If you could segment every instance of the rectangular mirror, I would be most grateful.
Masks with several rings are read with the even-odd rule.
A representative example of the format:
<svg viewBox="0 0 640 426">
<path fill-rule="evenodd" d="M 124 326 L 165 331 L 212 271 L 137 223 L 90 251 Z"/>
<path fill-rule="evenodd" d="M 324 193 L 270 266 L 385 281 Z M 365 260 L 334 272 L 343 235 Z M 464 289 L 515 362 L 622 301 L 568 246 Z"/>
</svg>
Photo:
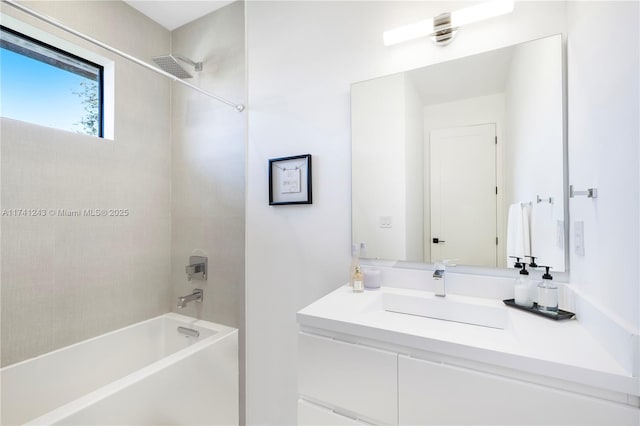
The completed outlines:
<svg viewBox="0 0 640 426">
<path fill-rule="evenodd" d="M 368 258 L 431 263 L 449 258 L 456 264 L 500 268 L 513 266 L 513 257 L 535 256 L 537 265 L 549 265 L 556 271 L 566 271 L 566 212 L 564 184 L 566 164 L 564 129 L 564 92 L 562 35 L 557 35 L 496 50 L 353 84 L 351 90 L 352 120 L 352 240 L 354 244 L 365 243 Z"/>
</svg>

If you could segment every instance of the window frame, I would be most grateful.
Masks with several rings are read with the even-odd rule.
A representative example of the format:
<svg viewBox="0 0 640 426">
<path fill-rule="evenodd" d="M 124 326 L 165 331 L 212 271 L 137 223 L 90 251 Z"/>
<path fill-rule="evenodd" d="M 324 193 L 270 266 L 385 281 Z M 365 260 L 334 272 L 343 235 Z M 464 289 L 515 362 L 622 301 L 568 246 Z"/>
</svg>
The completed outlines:
<svg viewBox="0 0 640 426">
<path fill-rule="evenodd" d="M 97 137 L 104 139 L 105 116 L 104 115 L 104 66 L 62 49 L 42 41 L 6 26 L 0 24 L 0 29 L 9 33 L 17 37 L 66 57 L 68 57 L 76 61 L 81 62 L 98 70 L 98 112 L 99 120 Z M 21 55 L 29 57 L 32 59 L 45 63 L 45 62 L 19 52 L 13 52 Z M 88 136 L 95 136 L 93 135 L 82 133 Z M 69 72 L 74 72 L 72 71 L 66 70 Z"/>
</svg>

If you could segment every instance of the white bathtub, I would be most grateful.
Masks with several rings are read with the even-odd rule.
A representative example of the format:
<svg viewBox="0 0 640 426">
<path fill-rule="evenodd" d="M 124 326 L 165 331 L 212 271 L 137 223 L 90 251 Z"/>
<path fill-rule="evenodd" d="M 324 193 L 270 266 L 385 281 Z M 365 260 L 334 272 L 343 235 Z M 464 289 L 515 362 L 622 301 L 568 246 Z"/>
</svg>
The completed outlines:
<svg viewBox="0 0 640 426">
<path fill-rule="evenodd" d="M 56 425 L 237 425 L 239 421 L 238 394 L 238 334 L 236 329 L 176 314 L 170 313 L 3 368 L 0 372 L 1 398 L 1 425 L 27 424 Z M 199 337 L 188 337 L 177 330 L 179 326 L 199 330 Z"/>
</svg>

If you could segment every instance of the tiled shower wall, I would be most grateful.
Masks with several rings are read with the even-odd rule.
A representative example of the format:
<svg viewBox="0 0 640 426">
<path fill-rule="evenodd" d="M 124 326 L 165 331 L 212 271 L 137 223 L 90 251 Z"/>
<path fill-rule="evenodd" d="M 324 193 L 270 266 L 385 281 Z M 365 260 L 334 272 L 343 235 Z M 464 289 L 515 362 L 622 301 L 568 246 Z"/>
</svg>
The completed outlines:
<svg viewBox="0 0 640 426">
<path fill-rule="evenodd" d="M 240 113 L 231 107 L 208 98 L 187 88 L 175 85 L 172 94 L 172 236 L 172 310 L 188 315 L 239 328 L 240 332 L 240 412 L 242 425 L 244 414 L 244 336 L 245 166 L 246 112 Z M 173 31 L 172 36 L 172 51 L 203 62 L 203 69 L 190 82 L 237 103 L 245 103 L 245 53 L 244 2 L 238 1 Z M 208 280 L 188 282 L 184 269 L 192 253 L 208 256 Z M 204 292 L 203 304 L 191 304 L 183 309 L 177 309 L 175 301 L 178 296 L 189 294 L 195 288 L 202 288 Z"/>
<path fill-rule="evenodd" d="M 187 308 L 180 313 L 241 328 L 244 316 L 244 171 L 246 116 L 220 103 L 96 47 L 3 5 L 2 12 L 114 61 L 115 65 L 115 140 L 104 140 L 7 119 L 1 120 L 1 209 L 129 209 L 127 217 L 1 217 L 1 275 L 2 365 L 8 365 L 93 336 L 176 309 L 176 296 L 189 293 L 197 285 L 205 290 L 204 304 Z M 237 102 L 245 102 L 244 3 L 239 1 L 170 32 L 119 1 L 95 1 L 24 2 L 27 6 L 143 60 L 172 51 L 205 62 L 203 71 L 195 74 L 192 83 Z M 184 267 L 193 252 L 208 255 L 210 271 L 208 281 L 187 283 Z"/>
<path fill-rule="evenodd" d="M 115 61 L 115 139 L 105 140 L 8 119 L 1 120 L 1 209 L 130 209 L 127 217 L 1 217 L 1 307 L 2 365 L 8 365 L 99 334 L 170 311 L 171 185 L 170 93 L 171 84 L 167 79 L 27 16 L 3 4 L 2 12 Z M 147 59 L 170 51 L 170 32 L 120 1 L 51 1 L 47 2 L 24 2 L 28 6 L 137 57 Z"/>
<path fill-rule="evenodd" d="M 203 304 L 191 304 L 180 310 L 172 300 L 172 311 L 235 327 L 241 326 L 244 280 L 244 189 L 246 114 L 237 112 L 234 108 L 209 98 L 183 86 L 175 85 L 172 95 L 172 238 L 172 286 L 175 299 L 197 288 L 205 290 Z M 244 2 L 236 2 L 172 31 L 172 48 L 174 52 L 204 63 L 202 72 L 190 72 L 195 76 L 190 82 L 204 89 L 238 103 L 244 103 L 245 94 L 244 19 Z M 206 281 L 188 281 L 185 269 L 191 254 L 208 256 L 209 275 Z"/>
</svg>

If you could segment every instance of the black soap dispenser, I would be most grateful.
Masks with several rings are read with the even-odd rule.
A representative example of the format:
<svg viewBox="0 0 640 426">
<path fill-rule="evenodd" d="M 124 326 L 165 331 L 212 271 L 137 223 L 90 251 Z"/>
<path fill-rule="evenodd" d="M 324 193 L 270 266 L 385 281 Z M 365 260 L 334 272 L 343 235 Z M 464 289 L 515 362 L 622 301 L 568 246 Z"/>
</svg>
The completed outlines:
<svg viewBox="0 0 640 426">
<path fill-rule="evenodd" d="M 552 267 L 539 265 L 547 270 L 545 272 L 542 276 L 542 282 L 538 286 L 537 296 L 538 302 L 538 310 L 551 313 L 558 313 L 558 287 L 552 282 L 553 278 L 550 274 L 549 271 Z"/>
<path fill-rule="evenodd" d="M 523 264 L 520 261 L 521 258 L 516 256 L 509 256 L 509 258 L 517 259 L 516 260 L 516 261 L 513 266 L 515 267 L 513 268 L 522 268 Z"/>
</svg>

